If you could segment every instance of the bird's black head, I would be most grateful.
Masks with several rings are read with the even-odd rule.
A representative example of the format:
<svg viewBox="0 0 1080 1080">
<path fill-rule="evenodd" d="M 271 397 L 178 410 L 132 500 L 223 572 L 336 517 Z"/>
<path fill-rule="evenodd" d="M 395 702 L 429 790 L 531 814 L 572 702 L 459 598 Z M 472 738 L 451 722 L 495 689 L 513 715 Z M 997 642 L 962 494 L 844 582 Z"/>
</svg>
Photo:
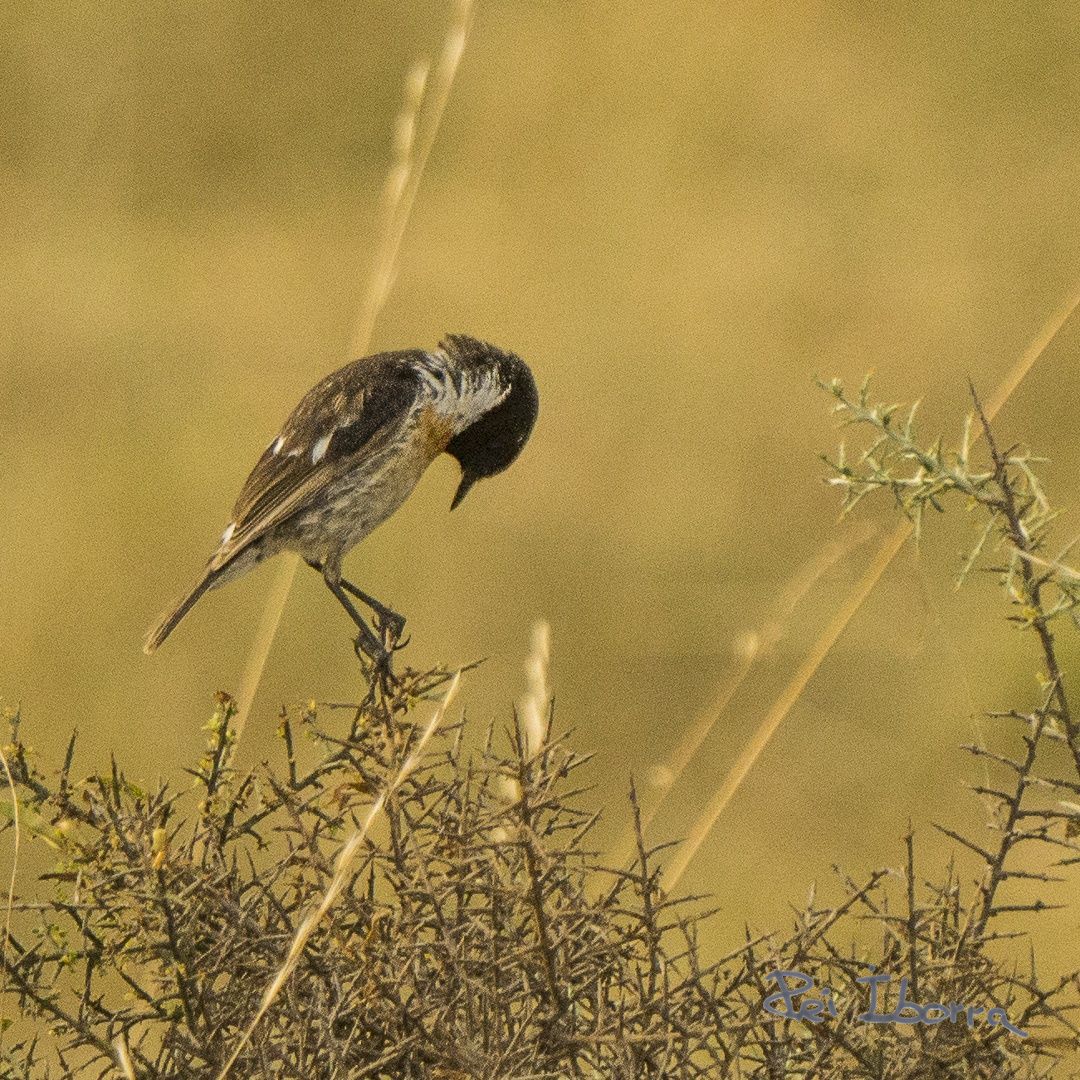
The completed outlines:
<svg viewBox="0 0 1080 1080">
<path fill-rule="evenodd" d="M 473 339 L 454 335 L 441 344 L 467 370 L 490 373 L 506 392 L 499 402 L 449 441 L 445 451 L 457 459 L 462 469 L 462 478 L 451 505 L 454 510 L 477 480 L 495 475 L 507 468 L 520 453 L 531 432 L 538 414 L 539 400 L 535 381 L 529 368 L 519 357 Z"/>
</svg>

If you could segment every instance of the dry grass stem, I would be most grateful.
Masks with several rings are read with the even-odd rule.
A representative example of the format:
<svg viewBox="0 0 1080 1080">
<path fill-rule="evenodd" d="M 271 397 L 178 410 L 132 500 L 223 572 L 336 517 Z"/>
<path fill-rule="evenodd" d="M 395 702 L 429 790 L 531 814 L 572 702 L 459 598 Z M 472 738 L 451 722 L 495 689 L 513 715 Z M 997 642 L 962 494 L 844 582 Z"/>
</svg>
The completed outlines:
<svg viewBox="0 0 1080 1080">
<path fill-rule="evenodd" d="M 803 692 L 843 631 L 873 590 L 881 576 L 916 527 L 913 522 L 905 520 L 900 523 L 882 543 L 867 572 L 848 595 L 778 699 L 773 704 L 711 800 L 694 825 L 669 869 L 665 880 L 668 888 L 673 888 L 756 762 L 777 729 Z M 985 418 L 991 422 L 1080 304 L 1080 288 L 1053 314 L 1001 382 L 985 406 Z M 974 437 L 976 442 L 981 435 L 981 430 Z"/>
<path fill-rule="evenodd" d="M 268 1076 L 385 1080 L 754 1080 L 921 1076 L 1037 1080 L 1076 1045 L 1074 976 L 1045 979 L 1033 968 L 1020 974 L 993 950 L 1022 915 L 1045 911 L 1053 877 L 1019 870 L 1010 848 L 1035 839 L 1080 860 L 1071 817 L 1031 793 L 1080 790 L 1080 785 L 1030 764 L 1041 739 L 1059 723 L 1056 687 L 1020 726 L 1029 733 L 1020 756 L 987 759 L 1014 775 L 992 845 L 950 830 L 959 847 L 986 867 L 974 890 L 953 867 L 915 877 L 915 837 L 908 836 L 900 870 L 839 879 L 837 897 L 823 900 L 813 888 L 789 933 L 754 933 L 706 961 L 699 941 L 707 912 L 660 889 L 660 849 L 645 843 L 636 791 L 629 792 L 637 855 L 628 866 L 599 866 L 587 843 L 600 815 L 583 804 L 585 759 L 549 726 L 535 752 L 520 712 L 500 736 L 493 724 L 468 739 L 464 720 L 414 722 L 413 705 L 445 691 L 457 677 L 439 670 L 416 675 L 359 706 L 309 707 L 281 717 L 279 762 L 241 773 L 234 765 L 233 701 L 220 694 L 190 790 L 140 790 L 117 765 L 79 781 L 71 778 L 72 745 L 58 778 L 43 775 L 13 729 L 8 761 L 34 837 L 47 841 L 60 859 L 39 896 L 15 906 L 21 921 L 4 968 L 26 1019 L 0 1060 L 0 1076 L 32 1080 L 124 1075 L 170 1080 L 261 1079 Z M 867 966 L 909 975 L 921 1001 L 996 1003 L 1030 1036 L 1025 1042 L 988 1025 L 944 1024 L 913 1036 L 910 1027 L 854 1023 Z M 839 1014 L 823 1025 L 778 1021 L 762 1010 L 779 970 L 798 970 L 834 992 Z M 987 496 L 1005 500 L 1010 480 Z"/>
<path fill-rule="evenodd" d="M 7 968 L 8 952 L 11 938 L 12 916 L 19 863 L 22 831 L 21 826 L 18 794 L 5 751 L 0 748 L 0 760 L 11 795 L 11 805 L 13 836 L 12 849 L 12 863 L 5 909 L 3 944 L 0 948 L 0 962 L 4 966 L 0 972 L 0 1048 L 2 1048 L 6 1029 L 5 1009 L 7 994 Z"/>
<path fill-rule="evenodd" d="M 429 67 L 426 62 L 416 65 L 407 79 L 405 102 L 395 127 L 396 161 L 391 169 L 384 195 L 382 240 L 370 281 L 370 285 L 352 343 L 353 355 L 362 355 L 368 349 L 376 320 L 392 286 L 399 253 L 419 188 L 444 115 L 467 40 L 472 18 L 473 0 L 459 0 L 453 20 L 447 32 L 431 85 L 427 108 L 423 110 Z"/>
<path fill-rule="evenodd" d="M 678 849 L 665 874 L 664 883 L 666 891 L 674 890 L 691 862 L 775 733 L 844 630 L 873 590 L 881 576 L 910 535 L 911 526 L 905 522 L 895 528 L 878 550 L 871 564 L 824 629 L 788 684 L 769 710 L 727 774 L 708 805 L 699 817 Z"/>
<path fill-rule="evenodd" d="M 431 64 L 423 59 L 415 64 L 406 78 L 404 102 L 394 124 L 393 145 L 393 161 L 385 181 L 380 208 L 380 241 L 370 273 L 369 284 L 349 347 L 350 355 L 363 355 L 369 347 L 378 316 L 392 287 L 398 246 L 395 242 L 403 219 L 407 225 L 408 214 L 405 208 L 405 195 L 411 179 L 417 174 L 414 154 L 417 123 L 424 99 Z"/>
<path fill-rule="evenodd" d="M 1077 287 L 1050 317 L 1025 351 L 1019 358 L 985 403 L 985 412 L 988 419 L 993 421 L 1037 361 L 1075 311 L 1080 304 L 1080 287 Z"/>
<path fill-rule="evenodd" d="M 796 607 L 816 583 L 839 561 L 871 538 L 876 530 L 869 524 L 863 523 L 852 527 L 842 539 L 826 543 L 815 557 L 805 563 L 781 593 L 770 616 L 757 630 L 748 632 L 739 639 L 734 650 L 736 665 L 721 685 L 709 707 L 700 713 L 666 762 L 654 768 L 650 775 L 655 778 L 653 786 L 660 788 L 659 797 L 654 799 L 650 808 L 642 813 L 641 828 L 647 833 L 681 776 L 692 761 L 757 662 L 770 654 L 784 637 Z M 629 858 L 635 843 L 633 830 L 629 828 L 612 855 L 617 865 Z"/>
<path fill-rule="evenodd" d="M 318 904 L 301 922 L 290 944 L 286 957 L 265 992 L 255 1015 L 216 1079 L 225 1080 L 260 1022 L 269 1010 L 297 965 L 312 934 L 333 906 L 351 877 L 356 860 L 366 841 L 373 823 L 382 812 L 387 802 L 410 777 L 420 762 L 431 738 L 439 729 L 458 689 L 461 671 L 455 673 L 447 691 L 410 754 L 387 785 L 382 789 L 363 817 L 362 822 L 339 851 L 330 883 Z"/>
<path fill-rule="evenodd" d="M 116 1037 L 114 1044 L 117 1066 L 122 1076 L 127 1080 L 137 1080 L 137 1076 L 132 1063 L 125 1036 L 121 1034 Z"/>
<path fill-rule="evenodd" d="M 369 352 L 375 324 L 393 284 L 398 256 L 419 187 L 443 117 L 467 38 L 472 16 L 472 0 L 459 0 L 453 20 L 448 30 L 431 89 L 429 107 L 424 111 L 429 65 L 422 61 L 413 66 L 406 79 L 404 103 L 395 123 L 392 144 L 394 156 L 384 188 L 381 212 L 380 242 L 350 345 L 350 357 L 359 357 Z M 238 697 L 237 732 L 242 732 L 256 695 L 301 560 L 288 553 L 281 558 L 245 668 Z M 419 143 L 416 136 L 418 128 L 422 128 Z"/>
<path fill-rule="evenodd" d="M 253 646 L 249 653 L 241 678 L 237 695 L 238 707 L 236 726 L 238 737 L 242 734 L 275 639 L 300 563 L 299 557 L 291 553 L 284 553 L 278 558 L 270 591 L 265 602 L 256 632 Z"/>
<path fill-rule="evenodd" d="M 533 626 L 531 648 L 525 666 L 528 688 L 526 696 L 522 703 L 521 710 L 529 755 L 539 752 L 546 739 L 552 703 L 552 695 L 549 678 L 551 654 L 551 628 L 547 622 L 539 621 Z"/>
</svg>

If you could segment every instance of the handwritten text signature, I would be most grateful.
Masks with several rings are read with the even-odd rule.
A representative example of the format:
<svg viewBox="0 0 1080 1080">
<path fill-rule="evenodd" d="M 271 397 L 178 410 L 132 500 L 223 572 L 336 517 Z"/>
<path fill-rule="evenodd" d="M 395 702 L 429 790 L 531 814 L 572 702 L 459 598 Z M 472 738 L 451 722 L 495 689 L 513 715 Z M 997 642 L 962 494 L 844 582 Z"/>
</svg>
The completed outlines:
<svg viewBox="0 0 1080 1080">
<path fill-rule="evenodd" d="M 959 1003 L 918 1003 L 908 998 L 908 981 L 907 977 L 899 979 L 899 997 L 890 1012 L 879 1012 L 879 989 L 887 986 L 892 977 L 884 972 L 860 977 L 855 980 L 870 987 L 868 1009 L 855 1018 L 856 1022 L 883 1024 L 915 1024 L 934 1025 L 947 1021 L 956 1023 L 963 1019 L 969 1028 L 975 1028 L 976 1022 L 991 1027 L 1001 1027 L 1023 1039 L 1029 1034 L 1011 1023 L 1004 1008 L 995 1005 L 987 1009 Z M 766 980 L 777 983 L 778 991 L 765 998 L 762 1006 L 769 1014 L 785 1019 L 796 1019 L 820 1024 L 828 1017 L 836 1018 L 838 1014 L 832 991 L 829 987 L 816 987 L 811 977 L 797 970 L 776 970 L 766 975 Z"/>
</svg>

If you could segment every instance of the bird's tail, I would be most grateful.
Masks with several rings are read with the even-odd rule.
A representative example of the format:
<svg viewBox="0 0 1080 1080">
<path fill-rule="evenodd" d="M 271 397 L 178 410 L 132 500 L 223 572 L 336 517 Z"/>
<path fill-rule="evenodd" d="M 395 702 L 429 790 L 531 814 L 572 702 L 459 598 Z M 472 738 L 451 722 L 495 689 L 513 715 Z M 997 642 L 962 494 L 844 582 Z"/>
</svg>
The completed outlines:
<svg viewBox="0 0 1080 1080">
<path fill-rule="evenodd" d="M 164 613 L 148 632 L 144 645 L 144 651 L 147 655 L 154 653 L 205 592 L 216 584 L 220 570 L 208 569 L 204 575 L 190 591 L 174 606 Z"/>
</svg>

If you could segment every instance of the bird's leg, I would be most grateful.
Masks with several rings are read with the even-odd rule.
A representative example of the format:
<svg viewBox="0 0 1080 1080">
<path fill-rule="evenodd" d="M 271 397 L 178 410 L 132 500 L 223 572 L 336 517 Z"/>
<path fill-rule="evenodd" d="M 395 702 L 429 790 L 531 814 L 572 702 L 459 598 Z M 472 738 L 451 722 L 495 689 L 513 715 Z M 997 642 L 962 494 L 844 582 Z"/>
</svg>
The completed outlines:
<svg viewBox="0 0 1080 1080">
<path fill-rule="evenodd" d="M 404 647 L 398 644 L 405 627 L 406 621 L 404 617 L 369 594 L 365 593 L 346 579 L 342 578 L 340 584 L 342 588 L 367 606 L 378 616 L 378 620 L 389 633 L 390 640 L 394 649 Z"/>
<path fill-rule="evenodd" d="M 363 652 L 371 661 L 380 679 L 391 683 L 395 681 L 391 668 L 392 653 L 386 649 L 357 611 L 349 599 L 341 583 L 335 580 L 324 571 L 323 578 L 326 585 L 352 619 L 358 630 L 356 645 L 358 652 Z"/>
<path fill-rule="evenodd" d="M 401 615 L 369 594 L 360 589 L 349 581 L 343 578 L 338 578 L 338 583 L 340 587 L 364 604 L 376 614 L 381 622 L 389 632 L 391 647 L 396 650 L 403 647 L 407 642 L 399 644 L 407 620 Z M 317 562 L 309 560 L 308 565 L 324 574 L 323 566 Z"/>
</svg>

